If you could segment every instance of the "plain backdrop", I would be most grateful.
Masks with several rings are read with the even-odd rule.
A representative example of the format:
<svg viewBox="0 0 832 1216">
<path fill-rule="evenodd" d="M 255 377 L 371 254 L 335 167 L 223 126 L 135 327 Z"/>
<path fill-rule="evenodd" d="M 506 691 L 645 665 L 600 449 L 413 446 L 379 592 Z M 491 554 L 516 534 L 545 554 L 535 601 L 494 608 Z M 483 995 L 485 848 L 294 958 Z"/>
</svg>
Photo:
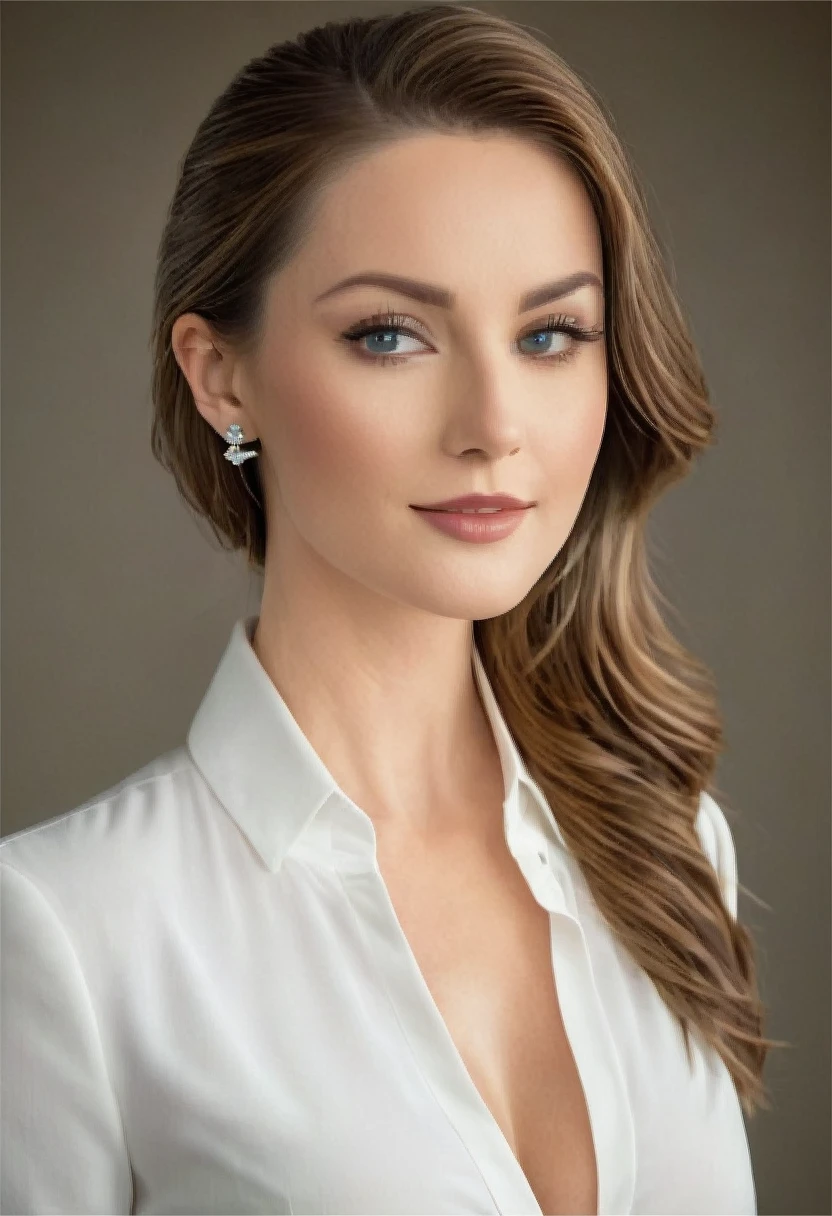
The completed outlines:
<svg viewBox="0 0 832 1216">
<path fill-rule="evenodd" d="M 684 618 L 682 640 L 705 659 L 718 678 L 728 740 L 716 776 L 729 795 L 741 884 L 739 914 L 755 934 L 769 1034 L 795 1046 L 771 1052 L 766 1072 L 775 1108 L 748 1121 L 760 1213 L 830 1213 L 830 6 L 821 2 L 539 3 L 481 4 L 538 30 L 604 100 L 647 188 L 651 211 L 702 356 L 719 420 L 717 443 L 658 508 L 650 524 L 657 579 Z M 399 10 L 400 3 L 78 2 L 2 4 L 2 665 L 3 835 L 39 822 L 91 798 L 162 752 L 180 744 L 238 616 L 258 609 L 260 580 L 192 518 L 150 452 L 150 319 L 155 253 L 179 160 L 212 101 L 247 60 L 302 29 L 333 19 Z"/>
</svg>

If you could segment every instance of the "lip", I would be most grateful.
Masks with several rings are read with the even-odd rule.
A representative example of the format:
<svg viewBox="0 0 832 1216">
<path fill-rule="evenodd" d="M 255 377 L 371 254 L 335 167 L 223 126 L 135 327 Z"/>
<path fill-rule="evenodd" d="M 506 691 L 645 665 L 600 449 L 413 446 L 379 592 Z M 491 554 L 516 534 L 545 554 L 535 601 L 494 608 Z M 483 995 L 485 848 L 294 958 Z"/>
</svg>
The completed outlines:
<svg viewBox="0 0 832 1216">
<path fill-rule="evenodd" d="M 498 508 L 510 510 L 525 509 L 536 504 L 502 493 L 492 494 L 473 493 L 429 504 L 411 504 L 415 510 L 451 510 L 474 509 L 484 507 Z"/>
<path fill-rule="evenodd" d="M 528 512 L 526 508 L 504 508 L 481 513 L 475 511 L 416 509 L 428 526 L 457 540 L 477 544 L 486 544 L 501 540 L 513 534 L 525 519 Z"/>
</svg>

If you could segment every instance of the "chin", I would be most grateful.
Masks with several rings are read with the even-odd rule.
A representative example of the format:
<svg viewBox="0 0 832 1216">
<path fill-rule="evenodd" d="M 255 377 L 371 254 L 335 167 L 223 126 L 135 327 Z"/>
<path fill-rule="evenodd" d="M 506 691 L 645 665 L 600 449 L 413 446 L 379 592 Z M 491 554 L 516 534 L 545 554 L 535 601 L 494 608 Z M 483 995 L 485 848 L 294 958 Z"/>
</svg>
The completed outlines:
<svg viewBox="0 0 832 1216">
<path fill-rule="evenodd" d="M 414 593 L 397 597 L 428 613 L 451 619 L 474 621 L 500 616 L 513 609 L 525 598 L 530 588 L 525 584 L 512 591 L 502 579 L 490 589 L 462 588 L 459 579 L 456 586 L 444 586 L 436 580 L 428 587 L 423 588 L 422 594 Z"/>
</svg>

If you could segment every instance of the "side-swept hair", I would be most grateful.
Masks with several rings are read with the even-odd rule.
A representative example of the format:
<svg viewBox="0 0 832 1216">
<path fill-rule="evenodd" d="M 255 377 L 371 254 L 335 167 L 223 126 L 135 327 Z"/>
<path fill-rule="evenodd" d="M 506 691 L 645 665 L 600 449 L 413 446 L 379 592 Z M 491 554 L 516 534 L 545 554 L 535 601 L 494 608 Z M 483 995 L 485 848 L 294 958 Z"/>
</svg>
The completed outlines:
<svg viewBox="0 0 832 1216">
<path fill-rule="evenodd" d="M 266 534 L 258 460 L 234 468 L 222 457 L 226 444 L 200 415 L 171 348 L 171 329 L 179 315 L 193 310 L 212 324 L 219 337 L 244 351 L 254 349 L 262 335 L 266 280 L 290 259 L 314 223 L 316 203 L 337 174 L 369 152 L 416 133 L 510 133 L 568 161 L 580 174 L 595 211 L 603 244 L 609 377 L 608 421 L 596 464 L 573 530 L 551 564 L 522 602 L 502 615 L 474 622 L 474 639 L 504 716 L 534 779 L 548 798 L 597 906 L 618 939 L 647 974 L 681 1026 L 689 1062 L 691 1029 L 725 1061 L 747 1115 L 771 1105 L 761 1077 L 767 1050 L 785 1044 L 763 1037 L 764 1008 L 758 992 L 753 938 L 731 913 L 696 828 L 704 800 L 710 797 L 723 734 L 711 672 L 676 640 L 659 611 L 667 603 L 647 570 L 646 519 L 655 502 L 709 444 L 716 423 L 702 369 L 649 220 L 646 199 L 603 105 L 560 57 L 520 24 L 465 4 L 439 3 L 386 15 L 327 23 L 271 48 L 244 66 L 210 108 L 185 154 L 159 248 L 152 339 L 153 454 L 171 472 L 189 507 L 208 521 L 221 544 L 246 551 L 250 569 L 265 566 Z"/>
</svg>

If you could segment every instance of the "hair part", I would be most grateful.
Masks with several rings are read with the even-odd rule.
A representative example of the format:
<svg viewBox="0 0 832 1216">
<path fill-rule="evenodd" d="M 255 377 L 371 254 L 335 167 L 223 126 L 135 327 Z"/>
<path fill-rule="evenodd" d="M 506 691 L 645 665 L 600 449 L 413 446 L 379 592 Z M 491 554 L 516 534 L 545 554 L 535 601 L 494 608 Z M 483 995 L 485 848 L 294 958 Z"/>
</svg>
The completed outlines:
<svg viewBox="0 0 832 1216">
<path fill-rule="evenodd" d="M 522 602 L 498 617 L 473 622 L 475 641 L 505 720 L 534 779 L 550 802 L 595 902 L 617 939 L 648 975 L 682 1029 L 689 1062 L 691 1031 L 723 1058 L 747 1115 L 771 1105 L 761 1074 L 769 1047 L 790 1045 L 763 1037 L 764 1009 L 758 990 L 753 937 L 731 914 L 694 827 L 702 793 L 710 792 L 724 736 L 710 671 L 677 641 L 660 613 L 667 603 L 650 577 L 646 553 L 646 517 L 664 490 L 685 476 L 693 460 L 711 443 L 715 424 L 705 378 L 649 220 L 646 200 L 604 106 L 562 58 L 518 23 L 464 4 L 439 3 L 387 15 L 327 23 L 274 46 L 240 70 L 203 119 L 183 159 L 158 252 L 152 334 L 152 454 L 171 472 L 188 507 L 209 523 L 222 547 L 245 550 L 250 568 L 265 567 L 266 527 L 258 460 L 234 467 L 223 458 L 224 443 L 200 414 L 171 349 L 171 330 L 178 316 L 193 311 L 208 321 L 219 338 L 242 352 L 255 350 L 261 338 L 267 282 L 295 254 L 314 225 L 317 204 L 338 175 L 369 152 L 417 134 L 510 135 L 529 141 L 578 171 L 594 207 L 603 245 L 609 378 L 608 420 L 593 474 L 572 531 L 556 557 Z"/>
</svg>

